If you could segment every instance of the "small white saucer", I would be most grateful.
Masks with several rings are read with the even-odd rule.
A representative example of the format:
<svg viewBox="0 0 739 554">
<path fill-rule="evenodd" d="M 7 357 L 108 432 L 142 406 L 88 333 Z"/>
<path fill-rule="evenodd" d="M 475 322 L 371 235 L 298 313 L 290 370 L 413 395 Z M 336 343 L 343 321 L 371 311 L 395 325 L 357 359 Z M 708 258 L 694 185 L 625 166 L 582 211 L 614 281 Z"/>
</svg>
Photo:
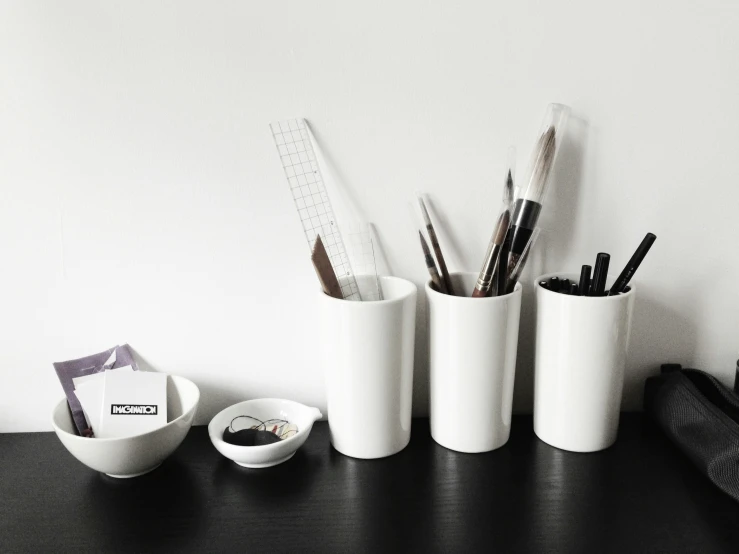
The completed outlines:
<svg viewBox="0 0 739 554">
<path fill-rule="evenodd" d="M 281 399 L 255 399 L 232 405 L 215 415 L 207 427 L 211 442 L 220 453 L 243 467 L 258 469 L 270 467 L 283 463 L 290 459 L 307 438 L 314 422 L 322 418 L 320 410 L 293 401 Z M 277 419 L 284 420 L 297 426 L 297 431 L 294 435 L 275 443 L 256 446 L 240 446 L 227 443 L 222 439 L 224 431 L 238 416 L 248 416 L 257 420 L 265 421 Z"/>
</svg>

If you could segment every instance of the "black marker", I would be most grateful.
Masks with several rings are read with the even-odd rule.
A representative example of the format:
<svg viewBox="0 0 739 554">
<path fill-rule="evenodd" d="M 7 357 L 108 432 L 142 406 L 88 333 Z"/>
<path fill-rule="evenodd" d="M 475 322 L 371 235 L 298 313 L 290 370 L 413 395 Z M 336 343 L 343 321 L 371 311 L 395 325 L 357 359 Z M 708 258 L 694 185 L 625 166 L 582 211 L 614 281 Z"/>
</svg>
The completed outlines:
<svg viewBox="0 0 739 554">
<path fill-rule="evenodd" d="M 581 271 L 579 283 L 579 294 L 583 296 L 587 296 L 590 282 L 591 270 L 591 266 L 587 265 L 583 265 Z"/>
<path fill-rule="evenodd" d="M 570 285 L 570 289 L 569 294 L 575 296 L 579 295 L 578 286 L 576 283 L 571 283 Z"/>
<path fill-rule="evenodd" d="M 648 232 L 643 240 L 612 286 L 610 294 L 614 295 L 617 293 L 623 292 L 626 286 L 631 279 L 656 239 L 656 235 Z"/>
<path fill-rule="evenodd" d="M 570 280 L 566 278 L 561 280 L 560 287 L 560 291 L 564 294 L 569 294 L 570 290 Z"/>
<path fill-rule="evenodd" d="M 597 256 L 596 263 L 594 268 L 591 288 L 589 296 L 604 296 L 605 288 L 607 277 L 607 273 L 610 259 L 610 255 L 606 253 L 599 253 Z"/>
<path fill-rule="evenodd" d="M 560 283 L 559 278 L 555 276 L 556 277 L 551 277 L 549 281 L 549 289 L 553 291 L 554 292 L 559 292 L 560 287 Z"/>
<path fill-rule="evenodd" d="M 545 281 L 540 281 L 539 284 L 542 288 L 547 289 L 549 288 L 546 281 L 544 280 Z"/>
</svg>

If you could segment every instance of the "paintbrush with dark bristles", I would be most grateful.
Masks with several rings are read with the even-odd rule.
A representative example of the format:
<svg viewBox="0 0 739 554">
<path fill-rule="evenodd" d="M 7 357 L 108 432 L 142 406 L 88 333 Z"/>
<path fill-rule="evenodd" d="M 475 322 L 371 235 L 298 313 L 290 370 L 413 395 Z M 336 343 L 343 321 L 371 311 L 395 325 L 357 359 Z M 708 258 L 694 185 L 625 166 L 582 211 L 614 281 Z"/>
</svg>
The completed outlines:
<svg viewBox="0 0 739 554">
<path fill-rule="evenodd" d="M 510 221 L 510 212 L 506 209 L 499 217 L 491 240 L 475 287 L 472 293 L 472 298 L 491 296 L 493 281 L 493 277 L 498 266 L 499 256 L 501 250 L 501 246 L 505 240 Z"/>
<path fill-rule="evenodd" d="M 424 201 L 421 195 L 419 193 L 417 197 L 431 245 L 434 251 L 440 272 L 442 280 L 445 285 L 448 294 L 454 295 L 453 288 L 446 264 L 432 223 Z"/>
<path fill-rule="evenodd" d="M 511 213 L 513 212 L 516 193 L 514 186 L 515 158 L 515 147 L 510 147 L 508 151 L 508 169 L 504 186 L 503 199 L 503 203 L 504 209 L 508 209 Z"/>
<path fill-rule="evenodd" d="M 551 104 L 548 108 L 543 127 L 545 129 L 540 136 L 531 161 L 531 171 L 526 190 L 522 197 L 516 200 L 513 217 L 513 223 L 509 231 L 510 237 L 510 248 L 507 290 L 516 285 L 511 278 L 514 271 L 527 245 L 536 226 L 542 207 L 542 203 L 559 148 L 569 112 L 569 107 L 559 104 Z"/>
<path fill-rule="evenodd" d="M 518 262 L 511 272 L 503 289 L 505 292 L 499 292 L 498 295 L 507 294 L 513 292 L 515 286 L 519 279 L 527 261 L 530 253 L 539 235 L 540 229 L 537 227 L 533 232 L 527 245 L 519 258 Z"/>
<path fill-rule="evenodd" d="M 507 175 L 506 181 L 504 187 L 503 204 L 506 209 L 510 210 L 513 208 L 514 198 L 514 187 L 512 175 L 511 171 L 509 168 Z"/>
<path fill-rule="evenodd" d="M 556 130 L 551 126 L 540 138 L 537 145 L 531 179 L 523 198 L 516 201 L 513 223 L 509 232 L 511 233 L 508 272 L 510 278 L 537 223 L 541 208 L 541 201 L 552 166 L 556 144 Z"/>
<path fill-rule="evenodd" d="M 444 283 L 441 279 L 436 267 L 435 263 L 425 239 L 421 231 L 418 231 L 426 265 L 432 281 L 437 290 L 442 293 L 447 294 L 447 289 Z"/>
<path fill-rule="evenodd" d="M 494 284 L 491 288 L 493 295 L 498 296 L 506 294 L 508 275 L 508 265 L 511 237 L 506 230 L 506 236 L 501 247 L 500 252 L 499 259 L 494 277 Z M 503 206 L 512 214 L 518 189 L 514 188 L 515 156 L 515 147 L 510 147 L 508 153 L 508 169 L 506 179 L 504 186 L 503 201 Z"/>
</svg>

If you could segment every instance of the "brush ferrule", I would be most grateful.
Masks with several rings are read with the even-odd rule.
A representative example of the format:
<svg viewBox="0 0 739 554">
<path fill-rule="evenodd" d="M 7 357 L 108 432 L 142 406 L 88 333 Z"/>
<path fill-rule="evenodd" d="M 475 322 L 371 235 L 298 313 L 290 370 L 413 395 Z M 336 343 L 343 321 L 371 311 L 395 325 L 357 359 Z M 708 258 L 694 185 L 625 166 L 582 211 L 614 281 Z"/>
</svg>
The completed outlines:
<svg viewBox="0 0 739 554">
<path fill-rule="evenodd" d="M 477 283 L 478 288 L 482 288 L 482 290 L 488 290 L 491 286 L 494 273 L 497 266 L 499 254 L 501 249 L 500 245 L 491 244 L 488 249 L 483 265 L 481 269 Z"/>
<path fill-rule="evenodd" d="M 492 275 L 480 276 L 477 281 L 476 286 L 479 289 L 483 291 L 489 291 L 492 285 Z"/>
<path fill-rule="evenodd" d="M 521 255 L 529 241 L 537 222 L 541 209 L 541 204 L 530 200 L 518 199 L 516 203 L 513 220 L 506 239 L 510 241 L 510 249 L 511 253 Z"/>
<path fill-rule="evenodd" d="M 513 225 L 526 228 L 531 230 L 535 229 L 542 206 L 540 203 L 529 200 L 522 199 L 518 199 L 515 204 L 514 214 L 512 219 Z"/>
</svg>

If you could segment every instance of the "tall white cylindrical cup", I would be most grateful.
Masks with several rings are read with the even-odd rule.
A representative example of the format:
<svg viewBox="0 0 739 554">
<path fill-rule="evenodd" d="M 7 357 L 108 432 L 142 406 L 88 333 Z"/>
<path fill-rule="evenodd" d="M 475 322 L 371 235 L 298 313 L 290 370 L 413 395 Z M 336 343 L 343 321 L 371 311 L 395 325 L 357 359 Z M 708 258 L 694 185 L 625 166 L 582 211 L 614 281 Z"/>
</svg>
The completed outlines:
<svg viewBox="0 0 739 554">
<path fill-rule="evenodd" d="M 389 456 L 402 450 L 410 441 L 415 327 L 416 287 L 413 283 L 396 277 L 380 277 L 380 283 L 384 301 L 352 301 L 336 299 L 320 292 L 321 326 L 321 349 L 324 368 L 331 442 L 335 449 L 348 456 L 368 459 Z"/>
<path fill-rule="evenodd" d="M 478 274 L 474 273 L 456 273 L 451 276 L 455 292 L 466 296 L 452 296 L 440 293 L 427 282 L 426 289 L 429 305 L 430 419 L 431 435 L 438 444 L 455 451 L 473 453 L 490 451 L 502 446 L 509 440 L 522 292 L 522 284 L 517 284 L 513 292 L 499 297 L 471 298 Z"/>
<path fill-rule="evenodd" d="M 537 313 L 535 363 L 534 429 L 537 436 L 546 443 L 565 450 L 580 452 L 591 452 L 607 448 L 616 441 L 635 292 L 634 286 L 629 292 L 615 296 L 599 297 L 573 296 L 554 292 L 537 285 L 541 281 L 547 280 L 555 274 L 542 276 L 536 279 Z M 577 283 L 578 274 L 556 274 Z M 608 286 L 616 279 L 609 277 Z"/>
</svg>

